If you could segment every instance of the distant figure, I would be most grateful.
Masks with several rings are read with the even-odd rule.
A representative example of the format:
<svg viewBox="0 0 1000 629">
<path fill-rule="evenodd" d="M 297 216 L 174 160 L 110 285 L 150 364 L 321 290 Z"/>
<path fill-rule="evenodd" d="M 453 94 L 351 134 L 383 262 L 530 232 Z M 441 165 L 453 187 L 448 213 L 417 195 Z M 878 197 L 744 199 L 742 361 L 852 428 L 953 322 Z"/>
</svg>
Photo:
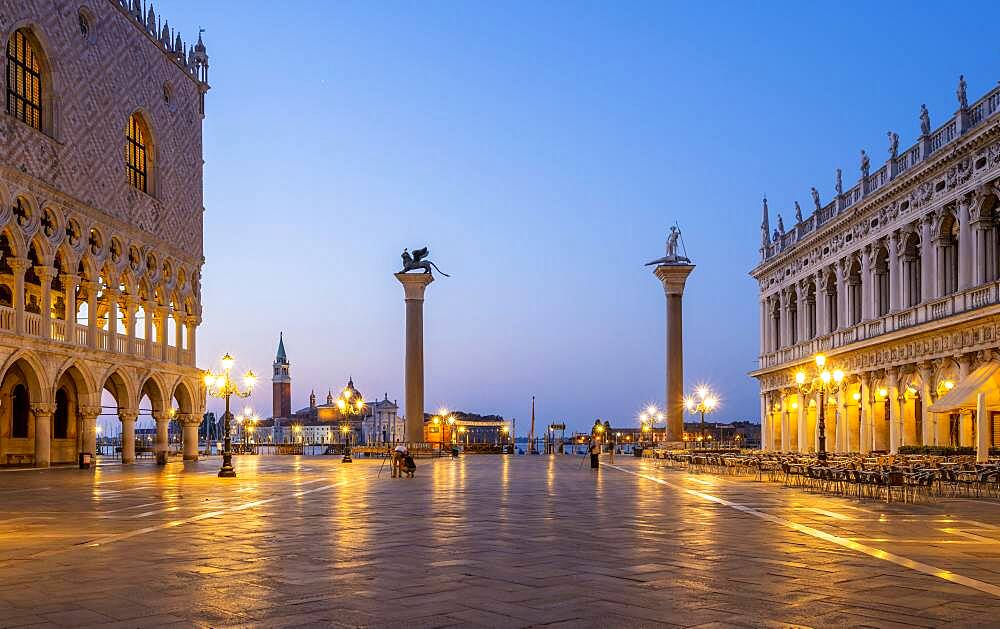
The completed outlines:
<svg viewBox="0 0 1000 629">
<path fill-rule="evenodd" d="M 963 75 L 960 75 L 958 85 L 956 91 L 957 100 L 959 101 L 960 110 L 964 110 L 968 109 L 967 94 L 967 85 Z"/>
<path fill-rule="evenodd" d="M 864 180 L 868 179 L 870 175 L 870 160 L 865 150 L 861 149 L 860 167 L 861 173 Z"/>
<path fill-rule="evenodd" d="M 811 194 L 815 209 L 816 210 L 820 210 L 821 208 L 820 196 L 817 189 L 815 187 L 811 187 Z"/>
<path fill-rule="evenodd" d="M 921 105 L 920 119 L 921 135 L 926 136 L 930 134 L 930 129 L 931 125 L 929 115 L 929 113 L 925 104 Z"/>
<path fill-rule="evenodd" d="M 843 195 L 842 170 L 837 167 L 836 172 L 835 189 L 838 197 Z"/>
<path fill-rule="evenodd" d="M 411 454 L 407 452 L 403 459 L 401 467 L 401 471 L 409 478 L 413 478 L 416 467 L 415 462 Z"/>
<path fill-rule="evenodd" d="M 801 223 L 803 220 L 802 210 L 797 200 L 794 202 L 796 223 Z"/>
<path fill-rule="evenodd" d="M 785 229 L 782 217 L 780 212 L 777 217 L 778 221 L 777 222 L 777 230 L 779 235 L 783 236 L 785 233 Z"/>
<path fill-rule="evenodd" d="M 391 477 L 393 478 L 402 477 L 402 467 L 405 457 L 409 454 L 407 449 L 403 444 L 396 446 L 392 453 L 391 463 L 390 461 L 391 469 Z"/>
<path fill-rule="evenodd" d="M 592 440 L 589 448 L 590 460 L 590 465 L 591 469 L 599 469 L 599 459 L 600 447 L 596 441 Z"/>
</svg>

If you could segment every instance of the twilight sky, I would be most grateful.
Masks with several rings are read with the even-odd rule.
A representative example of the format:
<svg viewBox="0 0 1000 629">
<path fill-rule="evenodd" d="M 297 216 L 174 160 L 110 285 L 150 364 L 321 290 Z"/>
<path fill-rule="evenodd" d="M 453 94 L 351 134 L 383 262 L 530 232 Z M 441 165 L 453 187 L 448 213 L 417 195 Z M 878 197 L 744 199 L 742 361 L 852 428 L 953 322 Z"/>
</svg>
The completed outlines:
<svg viewBox="0 0 1000 629">
<path fill-rule="evenodd" d="M 712 384 L 724 400 L 719 420 L 757 419 L 758 391 L 746 372 L 754 368 L 758 344 L 758 291 L 748 272 L 758 261 L 761 194 L 791 223 L 793 200 L 808 208 L 811 184 L 828 200 L 838 165 L 845 170 L 845 188 L 857 181 L 859 149 L 869 150 L 875 171 L 886 157 L 886 130 L 896 130 L 903 148 L 916 141 L 920 103 L 927 103 L 935 127 L 955 110 L 954 84 L 964 71 L 971 102 L 993 86 L 1000 75 L 997 5 L 955 7 L 939 2 L 834 3 L 382 2 L 254 2 L 167 0 L 156 6 L 189 39 L 202 25 L 212 65 L 205 127 L 205 213 L 204 323 L 198 334 L 199 366 L 214 366 L 225 350 L 266 378 L 252 402 L 264 417 L 270 414 L 270 372 L 279 330 L 284 330 L 293 375 L 293 407 L 303 407 L 312 388 L 322 397 L 352 376 L 362 393 L 402 400 L 403 292 L 394 278 L 402 248 L 429 245 L 434 260 L 453 278 L 437 278 L 425 303 L 427 404 L 516 417 L 526 427 L 532 394 L 537 396 L 539 423 L 562 420 L 581 430 L 597 417 L 631 425 L 644 403 L 664 401 L 664 296 L 645 262 L 662 255 L 667 227 L 677 220 L 696 268 L 685 295 L 685 380 Z"/>
</svg>

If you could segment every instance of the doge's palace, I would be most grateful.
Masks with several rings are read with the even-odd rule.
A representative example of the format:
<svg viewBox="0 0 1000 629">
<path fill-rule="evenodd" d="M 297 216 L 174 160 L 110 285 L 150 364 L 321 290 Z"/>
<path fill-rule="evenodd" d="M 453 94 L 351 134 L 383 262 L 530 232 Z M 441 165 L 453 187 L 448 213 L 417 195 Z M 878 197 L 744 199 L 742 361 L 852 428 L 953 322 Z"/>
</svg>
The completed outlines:
<svg viewBox="0 0 1000 629">
<path fill-rule="evenodd" d="M 902 446 L 1000 446 L 1000 402 L 996 393 L 1000 370 L 998 339 L 1000 321 L 1000 86 L 969 104 L 963 77 L 956 91 L 957 109 L 933 129 L 929 111 L 922 105 L 912 124 L 921 128 L 915 145 L 900 148 L 898 134 L 889 131 L 884 163 L 871 165 L 876 158 L 861 150 L 856 184 L 844 190 L 840 168 L 836 171 L 833 197 L 824 201 L 813 187 L 807 217 L 796 202 L 787 230 L 780 214 L 773 230 L 766 198 L 764 202 L 759 264 L 751 273 L 760 286 L 760 366 L 751 373 L 761 384 L 762 447 L 773 450 L 809 452 L 818 450 L 818 404 L 823 404 L 828 452 L 896 451 Z M 813 383 L 814 357 L 820 353 L 839 374 L 820 396 L 815 386 L 802 386 L 806 372 Z"/>
<path fill-rule="evenodd" d="M 148 397 L 157 428 L 156 452 L 166 454 L 168 421 L 177 420 L 183 425 L 185 459 L 197 458 L 197 431 L 204 405 L 204 393 L 195 364 L 196 329 L 201 320 L 200 277 L 202 262 L 202 124 L 208 81 L 208 57 L 200 35 L 194 45 L 184 42 L 162 17 L 136 0 L 0 0 L 0 33 L 5 49 L 4 112 L 0 117 L 0 465 L 73 462 L 81 452 L 95 452 L 96 420 L 100 414 L 116 414 L 122 423 L 123 462 L 134 461 L 135 424 L 143 397 Z M 111 393 L 116 406 L 101 408 L 103 391 Z"/>
</svg>

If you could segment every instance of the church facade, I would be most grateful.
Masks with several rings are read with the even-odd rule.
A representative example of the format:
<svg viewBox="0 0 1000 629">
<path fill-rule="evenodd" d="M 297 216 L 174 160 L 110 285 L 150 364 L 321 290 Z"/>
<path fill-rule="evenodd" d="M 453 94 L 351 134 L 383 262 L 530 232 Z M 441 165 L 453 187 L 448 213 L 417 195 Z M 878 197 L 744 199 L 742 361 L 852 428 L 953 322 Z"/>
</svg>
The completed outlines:
<svg viewBox="0 0 1000 629">
<path fill-rule="evenodd" d="M 275 443 L 288 443 L 335 444 L 344 443 L 348 434 L 352 444 L 369 444 L 402 442 L 405 420 L 398 414 L 399 408 L 396 401 L 389 401 L 387 392 L 381 400 L 365 401 L 363 394 L 356 389 L 352 377 L 335 397 L 330 389 L 323 403 L 318 403 L 315 391 L 310 392 L 308 407 L 292 411 L 290 363 L 284 346 L 282 333 L 279 337 L 279 343 L 273 368 L 272 385 L 272 416 L 266 423 L 272 431 L 272 438 Z"/>
<path fill-rule="evenodd" d="M 751 272 L 760 288 L 760 351 L 758 368 L 750 374 L 760 382 L 762 446 L 770 450 L 809 452 L 818 450 L 822 420 L 827 452 L 898 451 L 901 446 L 959 446 L 985 448 L 1000 446 L 1000 415 L 998 334 L 1000 326 L 1000 87 L 969 105 L 963 78 L 958 86 L 958 110 L 933 129 L 927 108 L 921 107 L 919 140 L 913 145 L 899 149 L 898 136 L 890 131 L 887 161 L 873 169 L 869 155 L 862 150 L 858 181 L 846 191 L 838 168 L 834 195 L 824 203 L 813 187 L 811 213 L 804 218 L 798 203 L 787 231 L 780 215 L 773 233 L 766 198 L 764 204 L 759 265 Z"/>
<path fill-rule="evenodd" d="M 110 412 L 122 421 L 124 462 L 133 461 L 135 424 L 141 398 L 148 397 L 157 426 L 157 449 L 166 451 L 168 421 L 177 418 L 184 426 L 186 458 L 197 458 L 197 428 L 204 406 L 204 394 L 195 362 L 196 330 L 201 321 L 202 215 L 202 125 L 208 81 L 208 54 L 200 37 L 195 45 L 186 44 L 154 11 L 133 0 L 0 0 L 0 36 L 5 50 L 4 108 L 0 118 L 0 465 L 74 462 L 79 452 L 95 452 L 96 419 L 102 412 L 102 391 L 110 391 L 116 403 Z"/>
</svg>

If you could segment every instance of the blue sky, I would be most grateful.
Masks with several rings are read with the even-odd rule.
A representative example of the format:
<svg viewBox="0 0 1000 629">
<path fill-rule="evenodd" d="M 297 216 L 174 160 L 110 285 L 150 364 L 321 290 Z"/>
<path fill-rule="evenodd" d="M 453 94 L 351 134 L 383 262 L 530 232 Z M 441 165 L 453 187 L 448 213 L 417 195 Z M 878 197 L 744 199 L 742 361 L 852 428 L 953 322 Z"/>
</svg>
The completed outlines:
<svg viewBox="0 0 1000 629">
<path fill-rule="evenodd" d="M 528 420 L 532 394 L 538 397 L 538 422 L 563 421 L 580 430 L 598 417 L 629 425 L 646 402 L 663 402 L 664 297 L 644 262 L 662 255 L 667 228 L 677 220 L 696 268 L 685 296 L 685 378 L 710 383 L 724 400 L 720 419 L 757 418 L 757 387 L 745 373 L 754 368 L 758 344 L 758 291 L 748 272 L 758 260 L 761 194 L 790 222 L 793 200 L 808 208 L 810 185 L 829 199 L 837 166 L 844 169 L 846 188 L 856 181 L 859 149 L 871 153 L 874 171 L 885 157 L 886 130 L 897 130 L 905 147 L 917 138 L 919 105 L 927 102 L 934 127 L 955 110 L 954 84 L 964 71 L 973 101 L 1000 79 L 997 7 L 923 2 L 890 3 L 330 2 L 248 2 L 169 0 L 156 7 L 190 39 L 202 25 L 212 64 L 205 127 L 205 217 L 204 322 L 199 334 L 199 363 L 207 368 L 226 350 L 268 379 L 279 330 L 284 330 L 293 373 L 293 406 L 304 406 L 311 388 L 322 396 L 352 375 L 363 393 L 402 399 L 403 302 L 401 288 L 393 278 L 402 248 L 429 245 L 434 260 L 453 278 L 439 278 L 428 290 L 425 317 L 427 403 Z M 254 395 L 253 405 L 269 415 L 270 384 Z"/>
</svg>

